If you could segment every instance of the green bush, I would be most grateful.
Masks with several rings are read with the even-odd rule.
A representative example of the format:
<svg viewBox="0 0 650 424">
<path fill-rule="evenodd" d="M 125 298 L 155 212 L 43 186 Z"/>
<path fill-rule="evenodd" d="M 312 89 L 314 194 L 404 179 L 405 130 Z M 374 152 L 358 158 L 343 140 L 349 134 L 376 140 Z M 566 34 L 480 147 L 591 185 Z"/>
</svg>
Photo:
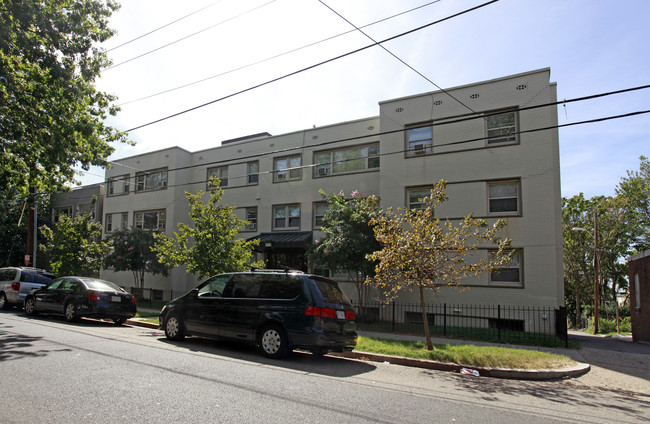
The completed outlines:
<svg viewBox="0 0 650 424">
<path fill-rule="evenodd" d="M 616 319 L 605 319 L 601 318 L 599 321 L 599 333 L 605 334 L 612 333 L 617 333 L 617 328 Z M 625 317 L 620 319 L 620 331 L 623 333 L 627 333 L 631 332 L 631 321 L 630 317 Z M 592 317 L 589 321 L 588 333 L 589 332 L 593 333 L 594 327 L 594 321 Z"/>
</svg>

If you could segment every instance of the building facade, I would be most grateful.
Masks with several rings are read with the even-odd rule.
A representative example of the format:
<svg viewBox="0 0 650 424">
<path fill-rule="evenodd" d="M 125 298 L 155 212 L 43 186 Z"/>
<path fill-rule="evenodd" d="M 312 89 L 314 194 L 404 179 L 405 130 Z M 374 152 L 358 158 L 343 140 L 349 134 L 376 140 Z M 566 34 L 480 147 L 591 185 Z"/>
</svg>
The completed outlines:
<svg viewBox="0 0 650 424">
<path fill-rule="evenodd" d="M 628 258 L 628 262 L 630 305 L 632 335 L 634 342 L 641 342 L 650 343 L 650 249 Z"/>
<path fill-rule="evenodd" d="M 210 176 L 218 176 L 225 191 L 223 203 L 236 207 L 237 214 L 251 223 L 241 230 L 240 237 L 261 239 L 256 258 L 266 260 L 270 268 L 285 265 L 314 272 L 304 255 L 311 244 L 323 236 L 319 226 L 326 208 L 318 191 L 333 193 L 358 191 L 364 195 L 378 195 L 383 207 L 415 208 L 433 183 L 445 178 L 449 200 L 435 210 L 438 217 L 458 220 L 471 213 L 491 223 L 502 217 L 509 223 L 503 235 L 511 238 L 516 253 L 513 262 L 503 271 L 467 280 L 468 291 L 443 288 L 430 302 L 519 305 L 557 307 L 564 304 L 561 223 L 561 205 L 556 83 L 551 83 L 549 68 L 473 84 L 379 102 L 379 116 L 272 136 L 266 133 L 223 142 L 220 146 L 196 152 L 175 147 L 116 160 L 106 174 L 103 220 L 105 234 L 132 226 L 172 234 L 179 222 L 189 223 L 186 191 L 206 190 Z M 168 292 L 186 292 L 198 282 L 181 267 L 173 269 L 168 277 L 147 276 L 144 286 Z M 132 274 L 103 270 L 102 277 L 132 287 Z M 352 284 L 345 283 L 346 275 L 333 275 L 352 298 L 357 294 Z M 405 293 L 399 299 L 415 300 L 415 294 Z M 487 246 L 480 254 L 490 254 Z"/>
</svg>

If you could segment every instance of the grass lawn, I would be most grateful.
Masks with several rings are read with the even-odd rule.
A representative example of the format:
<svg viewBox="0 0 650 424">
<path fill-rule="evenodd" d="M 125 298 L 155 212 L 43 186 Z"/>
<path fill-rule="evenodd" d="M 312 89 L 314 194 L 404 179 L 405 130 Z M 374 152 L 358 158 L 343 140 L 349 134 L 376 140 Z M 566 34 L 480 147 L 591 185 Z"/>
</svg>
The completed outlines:
<svg viewBox="0 0 650 424">
<path fill-rule="evenodd" d="M 552 354 L 531 350 L 485 346 L 461 345 L 435 345 L 432 351 L 426 350 L 426 343 L 367 337 L 360 337 L 355 350 L 365 352 L 438 361 L 470 366 L 518 369 L 557 369 L 570 367 L 576 365 L 575 361 L 563 355 Z"/>
</svg>

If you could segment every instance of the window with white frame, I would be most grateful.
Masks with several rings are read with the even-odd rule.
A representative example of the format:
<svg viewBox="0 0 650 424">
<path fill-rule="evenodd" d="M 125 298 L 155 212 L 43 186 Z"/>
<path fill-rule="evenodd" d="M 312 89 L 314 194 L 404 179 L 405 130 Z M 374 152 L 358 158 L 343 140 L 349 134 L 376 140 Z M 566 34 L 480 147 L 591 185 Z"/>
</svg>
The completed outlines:
<svg viewBox="0 0 650 424">
<path fill-rule="evenodd" d="M 301 214 L 300 205 L 296 204 L 291 205 L 281 205 L 273 207 L 273 229 L 285 230 L 288 229 L 299 229 L 300 227 Z"/>
<path fill-rule="evenodd" d="M 317 164 L 314 173 L 314 177 L 325 176 L 332 174 L 346 173 L 363 171 L 371 169 L 378 169 L 380 165 L 379 148 L 379 143 L 363 146 L 357 146 L 322 152 L 318 152 L 314 154 L 314 163 Z"/>
<path fill-rule="evenodd" d="M 259 181 L 259 161 L 255 161 L 251 162 L 247 162 L 247 184 L 252 185 L 257 185 Z"/>
<path fill-rule="evenodd" d="M 489 115 L 485 117 L 487 132 L 487 143 L 488 145 L 516 143 L 518 130 L 517 127 L 518 122 L 516 110 L 509 110 L 502 113 Z"/>
<path fill-rule="evenodd" d="M 106 192 L 107 196 L 111 196 L 124 195 L 129 193 L 130 187 L 130 177 L 127 173 L 126 175 L 117 176 L 108 178 L 107 183 L 107 187 Z"/>
<path fill-rule="evenodd" d="M 244 219 L 249 223 L 244 225 L 242 231 L 257 231 L 257 227 L 258 207 L 246 207 L 245 210 L 245 214 Z"/>
<path fill-rule="evenodd" d="M 520 287 L 523 285 L 522 250 L 514 250 L 510 262 L 502 265 L 493 270 L 490 274 L 490 284 L 495 285 L 513 286 Z M 497 251 L 490 251 L 489 255 L 495 255 Z"/>
<path fill-rule="evenodd" d="M 301 158 L 300 154 L 295 156 L 291 156 L 278 158 L 274 158 L 274 182 L 281 182 L 293 180 L 300 180 L 302 176 L 301 162 Z"/>
<path fill-rule="evenodd" d="M 166 212 L 164 209 L 162 210 L 142 211 L 134 212 L 134 224 L 136 228 L 154 231 L 164 231 L 166 227 Z"/>
<path fill-rule="evenodd" d="M 72 217 L 72 214 L 73 210 L 72 206 L 66 206 L 62 207 L 59 207 L 53 208 L 52 213 L 52 220 L 55 224 L 59 222 L 62 216 Z"/>
<path fill-rule="evenodd" d="M 425 198 L 431 195 L 431 186 L 424 187 L 415 187 L 407 189 L 407 204 L 409 209 L 413 210 L 415 209 L 422 210 L 426 209 L 427 205 L 423 200 Z"/>
<path fill-rule="evenodd" d="M 219 187 L 227 187 L 229 182 L 228 179 L 228 166 L 220 166 L 222 167 L 209 168 L 207 171 L 207 189 L 210 189 L 211 187 L 210 181 L 214 178 L 219 178 L 220 182 L 219 183 Z"/>
<path fill-rule="evenodd" d="M 329 208 L 329 204 L 326 202 L 315 202 L 313 209 L 313 218 L 314 216 L 313 228 L 318 228 L 322 227 L 324 218 Z"/>
<path fill-rule="evenodd" d="M 420 124 L 409 127 L 407 127 L 406 132 L 407 151 L 409 156 L 432 153 L 433 151 L 433 130 L 431 125 L 424 126 L 424 124 Z"/>
<path fill-rule="evenodd" d="M 137 192 L 166 189 L 168 182 L 168 173 L 167 168 L 160 169 L 136 173 L 135 180 L 136 185 L 135 190 Z"/>
<path fill-rule="evenodd" d="M 519 214 L 520 210 L 520 185 L 519 181 L 500 181 L 498 182 L 490 182 L 487 184 L 488 192 L 489 213 L 495 215 L 510 215 Z"/>
<path fill-rule="evenodd" d="M 107 233 L 126 230 L 128 223 L 128 212 L 122 212 L 120 213 L 110 213 L 105 215 L 105 232 Z"/>
</svg>

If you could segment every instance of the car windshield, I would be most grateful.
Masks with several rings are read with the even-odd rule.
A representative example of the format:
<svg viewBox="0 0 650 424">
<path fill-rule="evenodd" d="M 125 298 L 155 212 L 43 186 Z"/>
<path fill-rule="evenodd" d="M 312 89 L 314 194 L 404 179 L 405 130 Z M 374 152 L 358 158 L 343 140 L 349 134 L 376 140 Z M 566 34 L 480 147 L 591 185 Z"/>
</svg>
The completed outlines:
<svg viewBox="0 0 650 424">
<path fill-rule="evenodd" d="M 328 303 L 351 305 L 349 298 L 342 292 L 336 283 L 325 279 L 317 278 L 312 278 L 315 283 L 322 294 L 325 302 Z"/>
<path fill-rule="evenodd" d="M 89 280 L 85 279 L 82 280 L 89 289 L 107 291 L 125 291 L 121 287 L 111 282 L 103 280 L 95 279 Z"/>
</svg>

